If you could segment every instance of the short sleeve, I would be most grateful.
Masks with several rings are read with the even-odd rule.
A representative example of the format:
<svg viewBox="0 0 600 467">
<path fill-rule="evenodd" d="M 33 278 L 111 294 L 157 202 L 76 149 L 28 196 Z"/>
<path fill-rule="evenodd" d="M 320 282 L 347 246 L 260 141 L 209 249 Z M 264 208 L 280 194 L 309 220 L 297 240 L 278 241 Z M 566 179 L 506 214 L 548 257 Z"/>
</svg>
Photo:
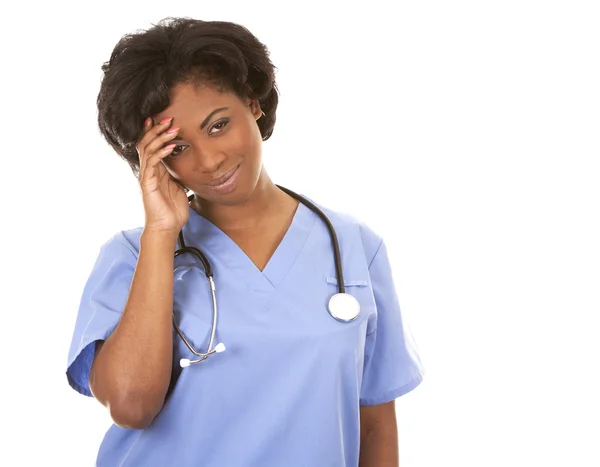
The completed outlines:
<svg viewBox="0 0 600 467">
<path fill-rule="evenodd" d="M 360 398 L 360 405 L 367 406 L 380 404 L 391 401 L 407 393 L 417 387 L 423 381 L 424 371 L 415 342 L 408 324 L 402 317 L 385 244 L 381 242 L 369 268 L 374 296 L 377 309 L 377 321 L 375 329 L 368 334 L 365 345 L 365 352 L 363 376 Z"/>
<path fill-rule="evenodd" d="M 137 252 L 131 244 L 122 233 L 118 233 L 102 246 L 83 291 L 80 303 L 68 356 L 68 361 L 66 374 L 70 386 L 81 394 L 92 397 L 89 385 L 89 375 L 95 352 L 95 343 L 106 339 L 116 327 L 126 303 L 133 275 L 137 262 Z"/>
</svg>

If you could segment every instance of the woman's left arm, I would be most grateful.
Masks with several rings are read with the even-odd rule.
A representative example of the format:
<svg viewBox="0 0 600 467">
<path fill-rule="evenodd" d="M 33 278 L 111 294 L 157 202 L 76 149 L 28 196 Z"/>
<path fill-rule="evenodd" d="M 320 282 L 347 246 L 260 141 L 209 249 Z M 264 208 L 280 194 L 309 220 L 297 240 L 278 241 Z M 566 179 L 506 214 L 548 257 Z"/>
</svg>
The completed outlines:
<svg viewBox="0 0 600 467">
<path fill-rule="evenodd" d="M 399 455 L 397 422 L 395 408 L 395 401 L 391 401 L 386 403 L 370 406 L 360 406 L 360 413 L 361 421 L 360 426 L 361 434 L 359 467 L 399 467 Z"/>
</svg>

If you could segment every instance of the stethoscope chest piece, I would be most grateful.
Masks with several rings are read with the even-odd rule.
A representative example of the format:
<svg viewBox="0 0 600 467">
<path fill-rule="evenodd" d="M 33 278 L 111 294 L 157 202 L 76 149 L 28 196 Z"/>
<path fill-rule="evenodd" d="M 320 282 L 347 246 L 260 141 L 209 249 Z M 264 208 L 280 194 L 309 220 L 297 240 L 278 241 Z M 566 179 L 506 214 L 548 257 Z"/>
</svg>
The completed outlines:
<svg viewBox="0 0 600 467">
<path fill-rule="evenodd" d="M 357 299 L 349 293 L 337 293 L 330 298 L 328 305 L 328 310 L 332 317 L 339 321 L 348 322 L 353 320 L 360 314 L 360 305 Z"/>
</svg>

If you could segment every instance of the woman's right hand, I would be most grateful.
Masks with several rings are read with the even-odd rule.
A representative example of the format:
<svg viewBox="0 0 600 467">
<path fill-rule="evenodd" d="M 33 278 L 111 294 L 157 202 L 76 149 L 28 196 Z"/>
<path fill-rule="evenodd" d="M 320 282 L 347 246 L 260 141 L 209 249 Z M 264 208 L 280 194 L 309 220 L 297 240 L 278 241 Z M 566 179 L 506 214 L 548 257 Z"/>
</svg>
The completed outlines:
<svg viewBox="0 0 600 467">
<path fill-rule="evenodd" d="M 180 184 L 171 176 L 162 162 L 164 158 L 171 154 L 174 146 L 164 145 L 176 136 L 178 128 L 171 129 L 171 133 L 166 132 L 170 125 L 172 120 L 153 125 L 152 119 L 148 118 L 144 125 L 143 135 L 136 146 L 140 162 L 140 167 L 138 180 L 141 188 L 145 214 L 145 231 L 153 231 L 178 234 L 189 218 L 189 206 L 186 193 Z"/>
</svg>

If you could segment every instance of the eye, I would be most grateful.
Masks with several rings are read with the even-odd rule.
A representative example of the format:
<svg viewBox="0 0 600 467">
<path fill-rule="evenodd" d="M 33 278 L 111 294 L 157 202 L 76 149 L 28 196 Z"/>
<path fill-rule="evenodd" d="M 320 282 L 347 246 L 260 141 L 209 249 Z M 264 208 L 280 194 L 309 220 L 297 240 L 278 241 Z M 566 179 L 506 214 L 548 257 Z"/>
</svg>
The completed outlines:
<svg viewBox="0 0 600 467">
<path fill-rule="evenodd" d="M 209 135 L 211 135 L 216 133 L 220 133 L 226 127 L 229 122 L 228 118 L 217 122 L 211 127 L 209 131 Z M 219 131 L 214 131 L 212 130 L 216 129 Z"/>
<path fill-rule="evenodd" d="M 178 145 L 174 147 L 172 152 L 167 156 L 173 158 L 178 156 L 188 147 L 184 145 Z M 179 148 L 184 148 L 182 149 L 177 149 Z"/>
</svg>

